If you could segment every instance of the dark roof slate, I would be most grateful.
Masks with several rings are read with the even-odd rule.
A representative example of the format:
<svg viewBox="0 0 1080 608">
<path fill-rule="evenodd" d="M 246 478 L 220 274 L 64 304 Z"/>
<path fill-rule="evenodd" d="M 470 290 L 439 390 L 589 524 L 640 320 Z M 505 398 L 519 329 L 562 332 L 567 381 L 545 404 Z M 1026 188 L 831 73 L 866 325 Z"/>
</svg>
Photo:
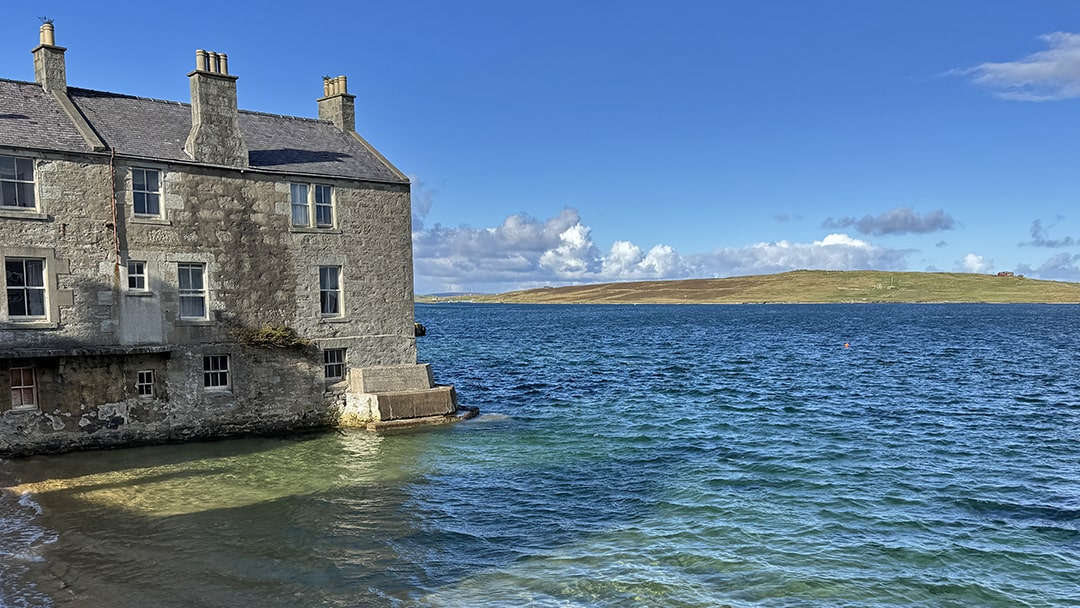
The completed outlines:
<svg viewBox="0 0 1080 608">
<path fill-rule="evenodd" d="M 177 103 L 68 87 L 69 97 L 108 147 L 120 154 L 163 160 L 189 161 L 193 160 L 183 150 L 191 125 L 190 107 Z"/>
<path fill-rule="evenodd" d="M 91 148 L 79 133 L 56 99 L 37 84 L 10 80 L 0 79 L 0 145 L 72 152 L 90 152 Z"/>
<path fill-rule="evenodd" d="M 279 172 L 400 183 L 407 182 L 352 134 L 343 132 L 328 122 L 312 119 L 242 111 L 238 114 L 240 128 L 249 151 L 250 167 Z M 69 87 L 69 98 L 108 147 L 119 154 L 163 161 L 193 162 L 183 148 L 191 128 L 191 108 L 189 104 Z M 84 152 L 91 150 L 56 101 L 37 84 L 0 79 L 0 145 Z"/>
<path fill-rule="evenodd" d="M 405 181 L 353 135 L 342 131 L 331 123 L 317 120 L 242 111 L 239 117 L 240 127 L 249 150 L 249 164 L 268 170 L 309 173 L 318 175 L 351 176 L 381 181 L 398 182 Z"/>
</svg>

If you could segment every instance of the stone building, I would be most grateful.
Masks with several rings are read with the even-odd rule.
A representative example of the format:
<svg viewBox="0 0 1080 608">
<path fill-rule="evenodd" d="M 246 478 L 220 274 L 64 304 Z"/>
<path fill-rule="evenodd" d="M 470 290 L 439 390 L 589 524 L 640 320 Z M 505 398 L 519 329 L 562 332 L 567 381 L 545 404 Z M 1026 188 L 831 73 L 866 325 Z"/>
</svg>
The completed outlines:
<svg viewBox="0 0 1080 608">
<path fill-rule="evenodd" d="M 44 24 L 34 55 L 35 83 L 0 79 L 0 332 L 0 456 L 446 415 L 457 409 L 452 387 L 434 387 L 429 366 L 416 364 L 413 307 L 409 180 L 354 131 L 354 100 L 343 77 L 324 79 L 317 120 L 237 110 L 237 76 L 229 73 L 226 55 L 199 50 L 190 78 L 190 105 L 67 86 L 64 48 L 55 45 L 52 23 Z"/>
</svg>

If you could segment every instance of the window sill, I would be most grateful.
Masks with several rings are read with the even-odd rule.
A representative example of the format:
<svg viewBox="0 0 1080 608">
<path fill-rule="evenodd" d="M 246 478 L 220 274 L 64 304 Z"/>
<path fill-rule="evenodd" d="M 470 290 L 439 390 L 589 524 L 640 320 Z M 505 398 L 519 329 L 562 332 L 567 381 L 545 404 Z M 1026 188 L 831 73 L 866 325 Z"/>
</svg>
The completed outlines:
<svg viewBox="0 0 1080 608">
<path fill-rule="evenodd" d="M 43 221 L 49 219 L 48 215 L 39 211 L 35 208 L 26 208 L 6 206 L 0 208 L 0 217 L 5 218 Z"/>
<path fill-rule="evenodd" d="M 35 413 L 40 412 L 39 406 L 33 405 L 35 406 L 12 406 L 8 411 L 12 412 L 21 413 Z"/>
<path fill-rule="evenodd" d="M 172 222 L 162 217 L 152 216 L 132 216 L 130 219 L 131 223 L 136 224 L 158 225 L 163 226 L 171 226 Z"/>
<path fill-rule="evenodd" d="M 349 321 L 349 319 L 343 316 L 339 316 L 337 317 L 322 317 L 319 319 L 319 323 L 327 323 L 331 324 L 340 323 L 345 323 Z"/>
<path fill-rule="evenodd" d="M 47 320 L 29 320 L 25 321 L 19 320 L 13 320 L 9 319 L 8 321 L 0 324 L 4 329 L 56 329 L 59 327 L 59 323 L 54 323 Z"/>
<path fill-rule="evenodd" d="M 154 293 L 148 290 L 129 290 L 124 292 L 124 295 L 128 297 L 135 297 L 139 298 L 146 297 L 150 297 L 154 296 Z"/>
<path fill-rule="evenodd" d="M 178 318 L 175 323 L 176 325 L 191 326 L 207 326 L 212 325 L 216 322 L 210 319 L 182 318 Z"/>
<path fill-rule="evenodd" d="M 290 233 L 307 234 L 342 234 L 342 229 L 330 227 L 326 228 L 320 228 L 304 227 L 290 226 Z"/>
</svg>

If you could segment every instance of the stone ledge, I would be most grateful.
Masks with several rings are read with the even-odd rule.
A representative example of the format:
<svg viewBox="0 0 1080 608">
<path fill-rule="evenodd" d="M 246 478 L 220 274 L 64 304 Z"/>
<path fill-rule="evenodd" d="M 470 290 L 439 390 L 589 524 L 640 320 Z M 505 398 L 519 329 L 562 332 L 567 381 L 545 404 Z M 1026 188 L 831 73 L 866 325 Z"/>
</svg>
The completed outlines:
<svg viewBox="0 0 1080 608">
<path fill-rule="evenodd" d="M 146 345 L 142 346 L 98 346 L 94 347 L 80 346 L 49 348 L 28 348 L 4 350 L 0 351 L 0 359 L 26 359 L 42 357 L 74 357 L 145 354 L 170 353 L 174 347 L 170 345 Z"/>
<path fill-rule="evenodd" d="M 437 417 L 454 416 L 459 410 L 454 386 L 439 386 L 433 388 L 373 393 L 351 393 L 347 395 L 347 403 L 340 413 L 338 423 L 343 428 L 361 428 L 370 423 Z"/>
<path fill-rule="evenodd" d="M 376 403 L 380 421 L 415 418 L 443 415 L 452 415 L 457 409 L 456 393 L 453 386 L 441 386 L 428 389 L 399 391 L 375 393 Z"/>
<path fill-rule="evenodd" d="M 367 430 L 372 431 L 393 430 L 415 428 L 425 426 L 430 426 L 455 423 L 475 417 L 479 412 L 479 408 L 469 408 L 460 411 L 454 414 L 434 416 L 428 416 L 419 418 L 368 422 L 366 426 Z"/>
</svg>

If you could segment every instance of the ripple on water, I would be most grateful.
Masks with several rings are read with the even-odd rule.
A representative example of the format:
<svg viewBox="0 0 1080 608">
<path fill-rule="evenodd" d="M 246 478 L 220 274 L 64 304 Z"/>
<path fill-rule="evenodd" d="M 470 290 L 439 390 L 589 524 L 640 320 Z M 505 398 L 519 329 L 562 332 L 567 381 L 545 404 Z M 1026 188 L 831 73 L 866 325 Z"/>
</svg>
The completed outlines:
<svg viewBox="0 0 1080 608">
<path fill-rule="evenodd" d="M 1080 606 L 1074 572 L 1080 571 L 1080 432 L 1080 368 L 1070 341 L 1037 336 L 1080 335 L 1079 307 L 905 306 L 476 307 L 419 305 L 416 314 L 430 332 L 418 345 L 440 382 L 456 384 L 463 403 L 480 406 L 483 416 L 452 427 L 416 433 L 326 435 L 310 441 L 247 441 L 95 455 L 93 471 L 85 458 L 18 463 L 24 473 L 51 473 L 70 482 L 65 491 L 41 494 L 42 520 L 64 526 L 47 560 L 59 559 L 90 597 L 115 588 L 110 605 L 146 605 L 154 584 L 182 601 L 258 601 L 260 605 L 518 606 L 774 607 L 799 606 Z"/>
</svg>

